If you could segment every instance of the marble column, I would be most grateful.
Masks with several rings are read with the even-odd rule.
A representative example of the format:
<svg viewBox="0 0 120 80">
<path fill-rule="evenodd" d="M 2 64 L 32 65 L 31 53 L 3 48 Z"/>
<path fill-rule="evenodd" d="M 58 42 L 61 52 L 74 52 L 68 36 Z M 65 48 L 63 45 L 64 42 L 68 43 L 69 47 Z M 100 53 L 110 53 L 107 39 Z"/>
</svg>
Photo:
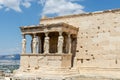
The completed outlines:
<svg viewBox="0 0 120 80">
<path fill-rule="evenodd" d="M 49 39 L 47 31 L 45 34 L 45 38 L 44 47 L 44 52 L 45 54 L 49 54 Z"/>
<path fill-rule="evenodd" d="M 38 42 L 35 34 L 34 33 L 33 44 L 33 54 L 35 54 L 37 50 L 37 46 Z"/>
<path fill-rule="evenodd" d="M 69 55 L 71 52 L 71 34 L 68 34 L 68 42 L 69 45 L 68 48 L 69 46 L 68 51 Z"/>
<path fill-rule="evenodd" d="M 57 49 L 58 47 L 58 52 L 59 54 L 63 53 L 63 49 L 64 37 L 62 36 L 62 32 L 59 32 L 58 42 Z"/>
<path fill-rule="evenodd" d="M 22 43 L 22 54 L 25 54 L 26 52 L 26 39 L 24 34 L 21 36 L 23 36 Z"/>
</svg>

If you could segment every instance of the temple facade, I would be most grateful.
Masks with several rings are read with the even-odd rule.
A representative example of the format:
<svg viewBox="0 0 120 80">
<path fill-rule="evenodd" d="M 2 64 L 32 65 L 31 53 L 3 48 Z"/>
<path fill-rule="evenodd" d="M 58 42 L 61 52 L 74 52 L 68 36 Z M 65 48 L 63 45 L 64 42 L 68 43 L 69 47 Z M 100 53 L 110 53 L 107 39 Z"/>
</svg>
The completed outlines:
<svg viewBox="0 0 120 80">
<path fill-rule="evenodd" d="M 22 35 L 23 36 L 22 43 L 22 49 L 21 60 L 24 60 L 22 61 L 21 62 L 21 66 L 19 67 L 25 70 L 27 69 L 27 68 L 31 70 L 36 68 L 38 69 L 43 67 L 54 68 L 71 68 L 73 66 L 73 62 L 75 55 L 76 50 L 76 46 L 77 34 L 79 29 L 65 23 L 55 23 L 57 24 L 43 25 L 33 26 L 25 27 L 21 27 Z M 26 44 L 27 40 L 26 39 L 26 35 L 32 36 L 31 37 L 32 39 L 30 45 L 31 50 L 29 54 L 26 51 Z M 27 59 L 29 61 L 26 61 L 26 56 L 27 57 L 30 59 Z M 30 61 L 34 61 L 33 63 Z M 29 58 L 30 56 L 31 58 Z M 29 64 L 26 64 L 27 63 Z"/>
<path fill-rule="evenodd" d="M 17 78 L 21 79 L 21 76 L 34 77 L 42 79 L 48 77 L 46 78 L 51 79 L 50 75 L 53 78 L 57 78 L 57 79 L 54 80 L 58 80 L 58 78 L 58 77 L 62 80 L 75 80 L 73 79 L 67 79 L 68 77 L 78 75 L 96 76 L 111 77 L 115 77 L 120 78 L 119 76 L 120 66 L 120 18 L 120 9 L 115 9 L 117 10 L 109 10 L 97 12 L 88 13 L 84 13 L 75 15 L 61 16 L 60 17 L 48 18 L 46 17 L 41 19 L 39 25 L 24 26 L 20 27 L 22 34 L 23 37 L 22 42 L 22 50 L 20 64 L 20 68 L 16 71 L 13 73 L 15 74 L 14 78 L 19 79 Z M 30 49 L 29 49 L 31 53 L 27 53 L 26 50 L 27 38 L 28 34 L 31 38 Z"/>
</svg>

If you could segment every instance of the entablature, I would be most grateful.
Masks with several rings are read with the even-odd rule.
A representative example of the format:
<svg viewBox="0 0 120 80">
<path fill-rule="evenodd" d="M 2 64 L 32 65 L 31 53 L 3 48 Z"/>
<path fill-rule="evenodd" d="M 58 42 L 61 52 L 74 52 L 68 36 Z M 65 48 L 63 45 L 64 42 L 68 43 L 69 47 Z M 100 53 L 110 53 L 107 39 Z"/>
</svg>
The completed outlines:
<svg viewBox="0 0 120 80">
<path fill-rule="evenodd" d="M 35 34 L 39 33 L 52 32 L 64 32 L 72 34 L 77 34 L 79 29 L 80 28 L 77 28 L 71 25 L 64 23 L 54 23 L 56 24 L 52 24 L 42 25 L 44 24 L 30 26 L 24 26 L 26 27 L 22 26 L 24 27 L 20 27 L 22 34 Z"/>
</svg>

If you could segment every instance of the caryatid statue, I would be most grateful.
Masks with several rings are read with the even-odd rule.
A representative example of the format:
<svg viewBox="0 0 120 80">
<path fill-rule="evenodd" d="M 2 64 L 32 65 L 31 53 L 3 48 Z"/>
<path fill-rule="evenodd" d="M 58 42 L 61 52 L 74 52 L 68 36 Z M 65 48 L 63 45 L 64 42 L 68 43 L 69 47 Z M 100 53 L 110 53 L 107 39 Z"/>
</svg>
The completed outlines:
<svg viewBox="0 0 120 80">
<path fill-rule="evenodd" d="M 22 52 L 23 54 L 26 53 L 26 39 L 24 39 L 26 38 L 22 39 Z"/>
<path fill-rule="evenodd" d="M 44 46 L 44 53 L 49 53 L 49 40 L 48 33 L 46 33 L 45 41 Z"/>
<path fill-rule="evenodd" d="M 34 37 L 33 40 L 33 53 L 36 53 L 37 49 L 38 42 L 36 37 Z"/>
<path fill-rule="evenodd" d="M 62 32 L 58 33 L 60 34 L 58 38 L 58 43 L 57 47 L 58 49 L 58 53 L 62 53 L 63 49 L 64 37 L 63 39 Z"/>
</svg>

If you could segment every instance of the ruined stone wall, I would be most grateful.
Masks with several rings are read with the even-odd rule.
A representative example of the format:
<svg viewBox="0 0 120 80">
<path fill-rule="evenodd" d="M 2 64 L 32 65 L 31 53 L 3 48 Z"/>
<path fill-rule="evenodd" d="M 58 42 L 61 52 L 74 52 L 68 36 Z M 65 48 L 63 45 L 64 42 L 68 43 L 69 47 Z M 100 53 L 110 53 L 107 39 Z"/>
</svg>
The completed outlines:
<svg viewBox="0 0 120 80">
<path fill-rule="evenodd" d="M 40 24 L 46 24 L 57 23 L 62 22 L 67 23 L 76 27 L 79 27 L 79 30 L 77 38 L 77 43 L 76 58 L 75 62 L 77 65 L 74 64 L 74 66 L 86 68 L 85 67 L 105 68 L 120 68 L 120 10 L 111 10 L 113 11 L 108 11 L 93 13 L 88 13 L 76 15 L 60 17 L 53 18 L 41 19 Z"/>
</svg>

